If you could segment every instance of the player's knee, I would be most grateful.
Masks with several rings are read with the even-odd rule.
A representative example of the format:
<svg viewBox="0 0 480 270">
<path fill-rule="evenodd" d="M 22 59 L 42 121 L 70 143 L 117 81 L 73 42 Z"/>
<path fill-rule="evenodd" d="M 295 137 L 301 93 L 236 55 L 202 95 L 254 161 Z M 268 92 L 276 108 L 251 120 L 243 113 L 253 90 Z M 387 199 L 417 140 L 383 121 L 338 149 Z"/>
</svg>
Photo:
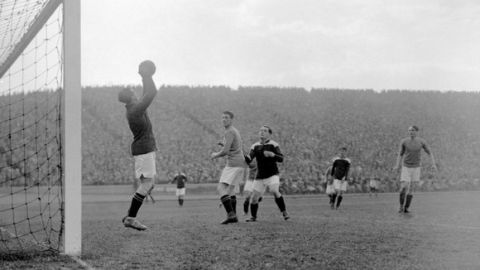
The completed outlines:
<svg viewBox="0 0 480 270">
<path fill-rule="evenodd" d="M 145 196 L 152 190 L 154 186 L 153 181 L 154 180 L 149 178 L 146 178 L 142 179 L 141 183 L 135 192 L 141 195 Z"/>
<path fill-rule="evenodd" d="M 217 190 L 220 195 L 223 196 L 228 194 L 228 190 L 226 184 L 222 183 L 219 183 L 217 187 Z"/>
</svg>

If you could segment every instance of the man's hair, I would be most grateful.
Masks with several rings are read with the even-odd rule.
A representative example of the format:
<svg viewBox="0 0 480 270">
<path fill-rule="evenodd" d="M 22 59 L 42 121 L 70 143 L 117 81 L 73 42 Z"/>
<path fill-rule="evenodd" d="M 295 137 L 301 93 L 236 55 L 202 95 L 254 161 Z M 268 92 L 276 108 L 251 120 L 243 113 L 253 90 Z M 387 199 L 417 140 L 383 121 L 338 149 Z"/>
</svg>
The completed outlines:
<svg viewBox="0 0 480 270">
<path fill-rule="evenodd" d="M 347 147 L 346 146 L 342 146 L 341 145 L 340 150 L 343 150 L 347 151 Z"/>
<path fill-rule="evenodd" d="M 118 94 L 118 100 L 123 103 L 127 103 L 130 102 L 133 95 L 133 93 L 131 89 L 127 88 L 123 88 Z"/>
<path fill-rule="evenodd" d="M 234 118 L 234 114 L 230 111 L 224 111 L 223 114 L 229 115 L 229 116 L 232 120 Z"/>
<path fill-rule="evenodd" d="M 267 125 L 263 125 L 262 127 L 264 127 L 268 129 L 269 134 L 272 134 L 273 132 L 271 128 Z"/>
<path fill-rule="evenodd" d="M 410 126 L 410 128 L 411 128 L 418 132 L 419 130 L 418 126 L 414 125 Z"/>
</svg>

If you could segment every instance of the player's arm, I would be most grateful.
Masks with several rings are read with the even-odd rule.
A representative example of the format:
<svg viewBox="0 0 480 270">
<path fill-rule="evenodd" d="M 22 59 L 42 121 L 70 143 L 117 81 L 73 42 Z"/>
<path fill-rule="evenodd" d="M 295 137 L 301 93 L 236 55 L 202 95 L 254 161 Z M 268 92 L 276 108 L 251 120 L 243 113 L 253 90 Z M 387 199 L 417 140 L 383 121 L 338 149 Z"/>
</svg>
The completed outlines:
<svg viewBox="0 0 480 270">
<path fill-rule="evenodd" d="M 435 170 L 437 170 L 437 168 L 434 156 L 433 155 L 433 154 L 427 145 L 425 141 L 422 142 L 422 147 L 426 153 L 430 156 L 431 160 L 432 166 L 434 169 Z"/>
<path fill-rule="evenodd" d="M 211 158 L 211 159 L 215 159 L 227 155 L 229 150 L 230 149 L 234 138 L 234 134 L 230 132 L 227 132 L 225 135 L 225 142 L 221 151 L 212 153 Z"/>
<path fill-rule="evenodd" d="M 394 170 L 398 170 L 396 169 L 400 168 L 400 166 L 403 156 L 405 152 L 405 147 L 403 141 L 402 139 L 402 141 L 399 148 L 396 162 L 394 169 Z"/>
<path fill-rule="evenodd" d="M 332 165 L 331 169 L 330 174 L 332 177 L 334 176 L 337 164 L 336 160 L 335 160 Z"/>
<path fill-rule="evenodd" d="M 273 150 L 273 155 L 274 153 L 273 159 L 274 157 L 275 161 L 280 163 L 283 162 L 284 158 L 284 157 L 278 145 L 276 145 Z"/>
<path fill-rule="evenodd" d="M 348 181 L 348 176 L 350 169 L 351 165 L 350 162 L 349 162 L 346 167 L 346 169 L 344 179 Z"/>
<path fill-rule="evenodd" d="M 255 153 L 254 146 L 252 146 L 248 154 L 244 156 L 244 158 L 247 164 L 251 164 L 251 163 L 255 157 Z"/>
<path fill-rule="evenodd" d="M 149 107 L 157 93 L 157 90 L 155 84 L 151 75 L 144 75 L 140 74 L 142 77 L 143 91 L 143 95 L 139 102 L 135 105 L 135 110 L 138 111 L 144 111 Z"/>
</svg>

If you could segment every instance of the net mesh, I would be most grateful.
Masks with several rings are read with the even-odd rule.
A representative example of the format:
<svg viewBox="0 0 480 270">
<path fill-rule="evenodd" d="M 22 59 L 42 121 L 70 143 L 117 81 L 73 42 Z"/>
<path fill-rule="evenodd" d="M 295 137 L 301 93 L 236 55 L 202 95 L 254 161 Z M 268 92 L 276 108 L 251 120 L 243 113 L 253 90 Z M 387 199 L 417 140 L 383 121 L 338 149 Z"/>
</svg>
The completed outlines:
<svg viewBox="0 0 480 270">
<path fill-rule="evenodd" d="M 15 60 L 0 79 L 0 254 L 13 254 L 43 251 L 57 251 L 61 249 L 63 225 L 62 162 L 61 131 L 62 73 L 62 55 L 63 25 L 61 8 L 57 8 L 19 55 L 14 55 Z M 0 5 L 0 65 L 4 65 L 18 47 L 18 44 L 33 25 L 49 1 L 9 0 L 1 0 Z"/>
</svg>

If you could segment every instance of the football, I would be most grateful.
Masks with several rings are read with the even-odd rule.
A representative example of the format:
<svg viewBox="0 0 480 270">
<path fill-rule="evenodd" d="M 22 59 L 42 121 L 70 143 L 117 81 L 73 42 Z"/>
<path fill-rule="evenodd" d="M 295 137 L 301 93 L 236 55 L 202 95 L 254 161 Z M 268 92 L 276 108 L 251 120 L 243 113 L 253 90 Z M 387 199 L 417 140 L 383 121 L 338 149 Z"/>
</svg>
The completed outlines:
<svg viewBox="0 0 480 270">
<path fill-rule="evenodd" d="M 156 69 L 156 67 L 154 63 L 150 60 L 146 60 L 142 62 L 141 62 L 139 66 L 139 74 L 141 74 L 143 76 L 151 76 L 155 73 Z"/>
</svg>

